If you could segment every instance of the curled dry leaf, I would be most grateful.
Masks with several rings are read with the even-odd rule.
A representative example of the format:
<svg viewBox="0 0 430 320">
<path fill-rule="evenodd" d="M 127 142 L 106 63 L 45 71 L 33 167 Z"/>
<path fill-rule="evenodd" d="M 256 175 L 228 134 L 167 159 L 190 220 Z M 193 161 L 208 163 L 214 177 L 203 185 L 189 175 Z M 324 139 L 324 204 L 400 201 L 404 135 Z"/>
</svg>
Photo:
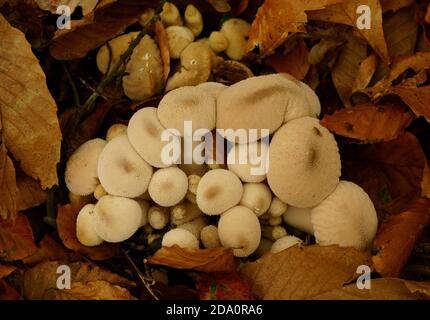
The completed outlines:
<svg viewBox="0 0 430 320">
<path fill-rule="evenodd" d="M 58 13 L 57 12 L 57 8 L 62 5 L 65 5 L 69 7 L 72 13 L 73 13 L 78 6 L 82 7 L 82 11 L 84 16 L 88 14 L 93 11 L 99 1 L 100 0 L 43 0 L 35 0 L 38 6 L 43 10 L 49 11 L 54 14 Z"/>
<path fill-rule="evenodd" d="M 383 105 L 363 104 L 352 108 L 342 109 L 337 111 L 332 115 L 326 115 L 320 123 L 333 132 L 339 135 L 368 142 L 387 141 L 395 139 L 404 134 L 405 130 L 415 117 L 401 105 L 387 104 Z"/>
<path fill-rule="evenodd" d="M 37 249 L 35 244 L 31 227 L 25 215 L 19 213 L 14 219 L 4 221 L 0 220 L 0 259 L 7 261 L 11 261 L 23 259 L 34 253 Z"/>
<path fill-rule="evenodd" d="M 378 63 L 379 60 L 377 55 L 376 54 L 372 54 L 362 61 L 359 67 L 357 74 L 357 76 L 352 87 L 352 91 L 353 93 L 359 90 L 365 89 L 369 84 L 376 70 Z"/>
<path fill-rule="evenodd" d="M 253 300 L 254 298 L 249 284 L 245 281 L 235 272 L 233 273 L 226 273 L 204 274 L 200 277 L 196 285 L 201 300 Z"/>
<path fill-rule="evenodd" d="M 371 266 L 371 255 L 353 248 L 342 248 L 335 246 L 325 246 L 313 245 L 311 246 L 294 246 L 275 254 L 271 253 L 266 254 L 255 262 L 246 264 L 242 266 L 239 272 L 241 276 L 251 284 L 252 291 L 258 299 L 281 299 L 285 300 L 294 299 L 311 299 L 320 294 L 328 291 L 342 288 L 342 286 L 354 280 L 358 275 L 356 272 L 358 266 L 363 265 Z"/>
<path fill-rule="evenodd" d="M 9 25 L 5 19 L 0 13 L 0 84 L 0 95 L 2 99 L 0 103 L 0 110 L 2 121 L 4 143 L 15 159 L 20 162 L 21 168 L 26 174 L 39 181 L 43 189 L 49 188 L 58 183 L 56 166 L 60 158 L 60 152 L 61 134 L 56 113 L 57 109 L 55 102 L 51 96 L 46 85 L 45 76 L 23 33 Z"/>
<path fill-rule="evenodd" d="M 157 43 L 160 50 L 162 60 L 163 64 L 163 72 L 164 82 L 165 84 L 169 76 L 170 70 L 170 54 L 167 33 L 163 25 L 160 21 L 157 21 L 155 27 L 157 38 Z"/>
<path fill-rule="evenodd" d="M 16 267 L 15 267 L 11 265 L 6 265 L 0 264 L 0 279 L 6 277 L 16 270 Z"/>
<path fill-rule="evenodd" d="M 2 142 L 0 145 L 0 218 L 7 219 L 16 216 L 16 194 L 17 190 L 16 182 L 15 169 L 11 159 L 8 155 L 5 145 Z M 1 131 L 1 121 L 0 123 L 0 133 Z"/>
<path fill-rule="evenodd" d="M 17 190 L 16 205 L 18 211 L 26 210 L 39 205 L 46 201 L 47 193 L 41 188 L 39 183 L 35 180 L 25 175 L 18 171 L 17 178 L 16 176 L 17 182 Z"/>
<path fill-rule="evenodd" d="M 3 279 L 0 279 L 0 300 L 17 300 L 20 298 L 20 294 L 13 288 Z"/>
<path fill-rule="evenodd" d="M 26 265 L 33 266 L 45 261 L 64 260 L 67 256 L 67 252 L 64 247 L 55 241 L 51 236 L 45 235 L 43 239 L 40 241 L 38 250 L 32 255 L 22 260 Z"/>
<path fill-rule="evenodd" d="M 56 290 L 54 298 L 56 300 L 136 300 L 136 298 L 132 296 L 128 290 L 119 286 L 112 284 L 106 281 L 96 280 L 98 281 L 93 281 L 84 283 L 80 282 L 75 282 L 72 284 L 70 289 L 64 290 Z"/>
<path fill-rule="evenodd" d="M 399 96 L 412 110 L 417 116 L 423 116 L 430 124 L 430 107 L 429 109 L 430 101 L 430 86 L 426 86 L 417 88 L 414 88 L 399 86 L 392 88 L 392 92 Z"/>
<path fill-rule="evenodd" d="M 423 70 L 430 68 L 430 52 L 418 52 L 412 55 L 404 56 L 400 57 L 394 61 L 391 67 L 390 72 L 387 79 L 390 83 L 397 79 L 401 74 L 410 69 L 412 69 L 416 74 Z"/>
<path fill-rule="evenodd" d="M 392 11 L 395 12 L 405 7 L 411 6 L 416 2 L 413 0 L 380 0 L 381 6 L 383 10 L 384 13 L 388 11 Z"/>
<path fill-rule="evenodd" d="M 119 246 L 116 244 L 112 244 L 104 243 L 95 247 L 88 247 L 81 244 L 78 240 L 76 234 L 76 221 L 80 208 L 81 207 L 70 204 L 59 206 L 57 214 L 57 220 L 58 233 L 65 246 L 69 249 L 83 254 L 91 259 L 99 261 L 100 260 L 106 260 L 119 254 Z"/>
<path fill-rule="evenodd" d="M 227 248 L 219 247 L 211 249 L 196 249 L 182 248 L 176 245 L 169 247 L 161 247 L 152 257 L 148 259 L 148 262 L 152 264 L 163 265 L 179 269 L 192 269 L 204 272 L 231 272 L 235 270 L 235 264 L 232 250 Z"/>
<path fill-rule="evenodd" d="M 217 12 L 225 13 L 231 11 L 231 8 L 229 4 L 228 0 L 205 0 L 209 3 L 210 3 Z"/>
<path fill-rule="evenodd" d="M 411 208 L 404 212 L 391 217 L 382 224 L 374 241 L 374 245 L 379 251 L 373 258 L 375 270 L 385 277 L 398 277 L 400 274 L 424 228 L 430 223 L 430 199 L 419 199 Z"/>
</svg>

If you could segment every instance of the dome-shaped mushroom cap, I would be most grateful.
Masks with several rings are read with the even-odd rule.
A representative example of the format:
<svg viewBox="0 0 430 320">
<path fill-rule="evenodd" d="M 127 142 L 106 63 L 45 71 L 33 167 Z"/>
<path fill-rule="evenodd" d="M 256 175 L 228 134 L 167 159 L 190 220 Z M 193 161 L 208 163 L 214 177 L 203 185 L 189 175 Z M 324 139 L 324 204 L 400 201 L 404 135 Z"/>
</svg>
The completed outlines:
<svg viewBox="0 0 430 320">
<path fill-rule="evenodd" d="M 263 214 L 269 209 L 272 198 L 272 194 L 269 188 L 266 184 L 262 183 L 247 183 L 243 185 L 243 193 L 242 197 L 240 201 L 240 205 L 247 207 L 253 211 L 257 216 L 261 216 Z"/>
<path fill-rule="evenodd" d="M 199 248 L 199 240 L 189 231 L 181 228 L 177 228 L 171 230 L 164 234 L 162 241 L 162 246 L 167 247 L 174 246 L 172 245 L 177 245 L 182 248 L 186 248 L 197 249 Z"/>
<path fill-rule="evenodd" d="M 142 158 L 138 155 L 131 145 L 126 135 L 122 135 L 115 138 L 108 143 L 100 155 L 98 165 L 98 172 L 100 181 L 105 190 L 112 195 L 134 198 L 139 196 L 146 192 L 153 172 L 152 167 Z"/>
<path fill-rule="evenodd" d="M 65 176 L 66 187 L 74 194 L 81 196 L 92 194 L 99 183 L 97 169 L 99 157 L 102 151 L 106 145 L 106 141 L 101 139 L 94 139 L 86 142 L 79 147 L 69 158 L 66 165 Z"/>
<path fill-rule="evenodd" d="M 341 172 L 341 162 L 337 144 L 332 134 L 324 127 L 319 124 L 319 120 L 309 117 L 304 117 L 289 122 L 279 129 L 272 138 L 269 150 L 269 169 L 267 175 L 269 185 L 274 194 L 284 202 L 290 205 L 298 207 L 312 207 L 318 204 L 333 191 L 338 183 Z"/>
<path fill-rule="evenodd" d="M 234 144 L 227 156 L 227 161 L 228 169 L 236 174 L 243 182 L 256 183 L 264 181 L 266 178 L 266 174 L 269 162 L 268 159 L 268 154 L 269 148 L 268 144 L 267 144 L 260 141 L 247 144 Z M 241 155 L 242 154 L 246 161 L 240 161 Z"/>
<path fill-rule="evenodd" d="M 287 210 L 282 216 L 284 221 L 287 225 L 312 235 L 314 234 L 313 226 L 311 220 L 311 216 L 312 208 L 299 208 L 292 206 L 288 206 Z"/>
<path fill-rule="evenodd" d="M 120 242 L 128 239 L 137 231 L 140 226 L 142 219 L 142 215 L 141 208 L 138 202 L 132 199 L 108 195 L 101 198 L 95 206 L 94 211 L 95 216 L 94 225 L 96 233 L 104 240 L 110 242 Z"/>
<path fill-rule="evenodd" d="M 216 103 L 214 98 L 204 90 L 196 87 L 182 87 L 171 91 L 165 95 L 159 104 L 157 114 L 160 121 L 163 126 L 168 129 L 177 129 L 183 137 L 184 135 L 184 121 L 192 121 L 193 131 L 203 128 L 210 131 L 215 128 L 216 116 Z"/>
<path fill-rule="evenodd" d="M 161 124 L 157 116 L 157 109 L 152 107 L 148 107 L 140 110 L 134 114 L 130 120 L 127 131 L 128 138 L 135 151 L 147 162 L 152 166 L 159 168 L 164 168 L 176 163 L 178 159 L 170 159 L 172 163 L 168 162 L 169 159 L 163 159 L 162 155 L 162 151 L 168 144 L 175 143 L 180 147 L 180 138 L 173 135 L 169 135 L 169 141 L 162 141 L 161 136 L 165 129 Z"/>
<path fill-rule="evenodd" d="M 154 202 L 161 206 L 166 207 L 174 206 L 183 200 L 187 192 L 188 188 L 188 179 L 186 175 L 183 171 L 176 167 L 170 167 L 157 170 L 154 174 L 149 184 L 149 193 Z"/>
<path fill-rule="evenodd" d="M 253 142 L 261 138 L 261 129 L 268 129 L 270 134 L 274 132 L 282 125 L 285 113 L 285 99 L 283 91 L 284 87 L 280 81 L 266 81 L 264 76 L 259 76 L 246 79 L 232 85 L 220 93 L 217 102 L 217 117 L 216 128 L 224 130 L 231 129 L 235 130 L 242 129 L 246 129 L 248 136 L 246 141 L 235 141 L 226 134 L 222 135 L 229 141 L 242 143 L 249 142 Z M 248 129 L 257 129 L 257 135 L 253 137 L 249 135 Z"/>
<path fill-rule="evenodd" d="M 315 232 L 316 241 L 321 245 L 338 245 L 342 247 L 355 247 L 359 249 L 365 249 L 369 248 L 376 234 L 378 223 L 376 211 L 371 200 L 365 191 L 357 185 L 351 182 L 345 181 L 341 181 L 336 188 L 334 192 L 330 195 L 320 204 L 312 210 L 311 219 Z"/>
<path fill-rule="evenodd" d="M 173 59 L 179 59 L 182 52 L 188 45 L 194 41 L 194 35 L 190 29 L 186 27 L 182 26 L 170 26 L 166 28 L 166 33 L 167 33 L 170 56 Z"/>
<path fill-rule="evenodd" d="M 221 243 L 224 247 L 233 248 L 233 252 L 236 257 L 246 257 L 253 253 L 257 248 L 260 242 L 261 236 L 261 229 L 259 221 L 256 215 L 248 208 L 241 206 L 237 206 L 230 209 L 221 215 L 218 225 L 218 232 Z"/>
<path fill-rule="evenodd" d="M 98 235 L 95 231 L 94 224 L 95 217 L 94 212 L 95 204 L 86 204 L 80 211 L 77 218 L 76 225 L 76 236 L 80 243 L 86 246 L 95 246 L 99 245 L 104 241 Z"/>
<path fill-rule="evenodd" d="M 206 82 L 198 85 L 196 86 L 199 88 L 204 90 L 216 99 L 217 99 L 220 93 L 227 88 L 229 87 L 219 82 Z"/>
<path fill-rule="evenodd" d="M 275 241 L 272 246 L 270 251 L 273 253 L 277 253 L 295 245 L 300 244 L 303 242 L 302 240 L 294 236 L 285 236 Z"/>
<path fill-rule="evenodd" d="M 207 172 L 201 179 L 198 185 L 196 196 L 197 204 L 201 211 L 208 215 L 216 215 L 220 214 L 239 203 L 243 193 L 243 187 L 238 177 L 233 173 L 224 169 L 215 169 Z"/>
</svg>

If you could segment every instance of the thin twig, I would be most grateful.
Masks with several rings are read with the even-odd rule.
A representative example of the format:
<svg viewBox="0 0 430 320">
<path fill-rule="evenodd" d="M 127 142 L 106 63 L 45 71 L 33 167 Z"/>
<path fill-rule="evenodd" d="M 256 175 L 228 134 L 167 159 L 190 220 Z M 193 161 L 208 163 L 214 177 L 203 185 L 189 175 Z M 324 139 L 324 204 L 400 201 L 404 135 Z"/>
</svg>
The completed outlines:
<svg viewBox="0 0 430 320">
<path fill-rule="evenodd" d="M 68 69 L 65 62 L 62 62 L 61 64 L 64 71 L 66 75 L 68 81 L 72 90 L 73 95 L 76 108 L 81 106 L 80 102 L 79 93 L 76 86 Z"/>
</svg>

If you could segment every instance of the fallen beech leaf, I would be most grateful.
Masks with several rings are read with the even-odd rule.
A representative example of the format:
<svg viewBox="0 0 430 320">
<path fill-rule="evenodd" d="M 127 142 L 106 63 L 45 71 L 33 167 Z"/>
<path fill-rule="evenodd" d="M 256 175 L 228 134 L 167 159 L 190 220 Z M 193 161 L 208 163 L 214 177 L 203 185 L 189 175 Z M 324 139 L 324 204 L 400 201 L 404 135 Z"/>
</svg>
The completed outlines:
<svg viewBox="0 0 430 320">
<path fill-rule="evenodd" d="M 61 260 L 65 259 L 67 255 L 67 251 L 50 236 L 45 234 L 45 237 L 40 241 L 38 250 L 34 254 L 23 259 L 23 263 L 27 265 L 32 266 L 36 265 L 44 261 L 48 261 Z"/>
<path fill-rule="evenodd" d="M 420 236 L 424 227 L 428 225 L 430 221 L 430 199 L 419 199 L 410 209 L 400 214 L 392 216 L 382 224 L 374 241 L 374 245 L 379 251 L 373 258 L 375 270 L 385 277 L 397 277 L 399 276 L 413 249 L 417 240 Z"/>
<path fill-rule="evenodd" d="M 430 24 L 430 5 L 429 3 L 427 10 L 426 16 L 425 17 L 425 21 Z"/>
<path fill-rule="evenodd" d="M 84 16 L 91 12 L 96 6 L 99 0 L 43 0 L 35 0 L 38 6 L 43 10 L 49 11 L 54 14 L 58 13 L 57 12 L 57 8 L 61 5 L 65 5 L 69 7 L 72 13 L 73 13 L 78 6 L 82 7 L 82 11 Z"/>
<path fill-rule="evenodd" d="M 11 159 L 9 157 L 5 146 L 2 142 L 0 145 L 0 218 L 6 219 L 13 218 L 16 214 L 16 202 L 17 190 L 15 173 L 15 169 Z M 0 133 L 1 131 L 1 122 L 0 124 Z M 0 138 L 1 141 L 1 135 Z"/>
<path fill-rule="evenodd" d="M 25 271 L 23 282 L 23 292 L 26 299 L 35 300 L 47 300 L 55 298 L 60 290 L 58 290 L 56 285 L 59 274 L 57 274 L 57 268 L 65 263 L 56 261 L 52 262 L 44 262 L 32 268 Z M 72 287 L 77 283 L 86 284 L 97 281 L 103 281 L 116 286 L 131 288 L 135 286 L 134 283 L 94 264 L 86 262 L 77 262 L 66 265 L 71 269 L 71 281 Z M 76 291 L 79 291 L 82 285 L 77 285 Z"/>
<path fill-rule="evenodd" d="M 25 215 L 18 213 L 15 219 L 4 221 L 0 220 L 0 260 L 9 261 L 20 260 L 34 253 L 37 249 L 35 244 L 31 227 Z"/>
<path fill-rule="evenodd" d="M 418 52 L 412 55 L 404 56 L 400 57 L 393 62 L 390 72 L 387 78 L 388 81 L 391 82 L 395 80 L 403 73 L 409 69 L 411 69 L 417 73 L 423 70 L 430 68 L 430 52 Z"/>
<path fill-rule="evenodd" d="M 410 6 L 414 4 L 416 2 L 413 0 L 380 0 L 381 6 L 383 10 L 384 13 L 388 11 L 392 11 L 395 12 L 402 8 Z"/>
<path fill-rule="evenodd" d="M 421 186 L 422 191 L 421 194 L 423 197 L 430 198 L 430 170 L 427 160 L 424 168 L 423 177 L 422 181 Z"/>
<path fill-rule="evenodd" d="M 221 247 L 210 249 L 196 249 L 182 248 L 176 245 L 169 247 L 161 247 L 152 257 L 148 259 L 148 262 L 152 264 L 163 265 L 179 269 L 193 269 L 204 272 L 232 272 L 235 268 L 235 264 L 232 250 Z"/>
<path fill-rule="evenodd" d="M 339 135 L 368 142 L 389 141 L 397 138 L 403 134 L 414 118 L 412 114 L 401 105 L 388 104 L 384 105 L 365 104 L 350 108 L 338 110 L 332 115 L 326 115 L 320 123 L 333 132 Z"/>
<path fill-rule="evenodd" d="M 358 69 L 357 75 L 352 87 L 352 91 L 353 93 L 360 90 L 365 89 L 369 84 L 376 70 L 378 63 L 379 60 L 377 55 L 373 54 L 368 57 L 362 61 Z"/>
<path fill-rule="evenodd" d="M 16 270 L 16 267 L 10 265 L 6 265 L 0 264 L 0 279 L 1 279 L 8 276 L 10 274 Z"/>
<path fill-rule="evenodd" d="M 95 247 L 88 247 L 81 244 L 76 237 L 76 221 L 80 208 L 71 204 L 68 204 L 63 206 L 59 206 L 57 216 L 57 220 L 58 233 L 63 243 L 67 248 L 83 254 L 94 260 L 106 260 L 119 254 L 119 246 L 116 244 L 112 244 L 104 243 Z"/>
<path fill-rule="evenodd" d="M 170 70 L 170 55 L 167 32 L 160 21 L 157 21 L 156 25 L 155 26 L 157 38 L 157 42 L 158 46 L 160 49 L 163 65 L 163 70 L 164 82 L 166 83 L 169 76 Z"/>
<path fill-rule="evenodd" d="M 251 50 L 258 46 L 262 55 L 266 55 L 283 43 L 290 33 L 295 32 L 305 32 L 304 24 L 308 21 L 306 11 L 322 9 L 326 7 L 344 1 L 342 0 L 266 0 L 259 9 L 251 28 L 249 36 L 248 49 Z"/>
<path fill-rule="evenodd" d="M 398 86 L 391 89 L 392 92 L 399 96 L 412 110 L 417 116 L 422 116 L 430 123 L 430 107 L 429 109 L 430 101 L 430 86 L 421 87 L 417 88 L 413 88 Z"/>
<path fill-rule="evenodd" d="M 231 8 L 228 2 L 228 0 L 205 0 L 209 3 L 210 3 L 217 12 L 224 13 L 231 11 Z"/>
<path fill-rule="evenodd" d="M 132 296 L 128 290 L 119 286 L 110 284 L 109 282 L 103 281 L 97 280 L 99 281 L 86 282 L 88 283 L 75 282 L 72 284 L 70 289 L 64 290 L 57 290 L 55 293 L 55 300 L 136 300 L 136 298 Z"/>
<path fill-rule="evenodd" d="M 371 279 L 371 289 L 359 289 L 355 283 L 343 287 L 343 288 L 324 293 L 315 297 L 318 300 L 399 300 L 405 300 L 428 299 L 430 298 L 430 282 L 416 282 L 393 278 L 384 278 L 380 279 Z"/>
<path fill-rule="evenodd" d="M 204 274 L 200 277 L 196 285 L 199 292 L 200 298 L 202 300 L 254 300 L 249 284 L 242 279 L 236 272 L 233 273 L 226 273 Z"/>
<path fill-rule="evenodd" d="M 3 279 L 0 279 L 0 300 L 17 300 L 20 298 L 20 294 L 13 288 Z"/>
<path fill-rule="evenodd" d="M 197 291 L 187 286 L 183 285 L 167 285 L 160 282 L 156 282 L 151 288 L 154 293 L 159 300 L 199 300 L 199 295 Z M 156 300 L 147 289 L 143 288 L 141 293 L 139 297 L 140 300 Z"/>
<path fill-rule="evenodd" d="M 145 9 L 154 5 L 154 1 L 146 0 L 119 0 L 115 1 L 110 1 L 105 5 L 99 5 L 95 11 L 85 17 L 77 23 L 69 30 L 65 30 L 57 31 L 56 35 L 52 41 L 50 48 L 50 52 L 53 57 L 59 60 L 69 60 L 83 58 L 89 51 L 99 47 L 109 40 L 122 33 L 130 25 L 136 22 Z"/>
<path fill-rule="evenodd" d="M 25 173 L 35 179 L 40 180 L 43 189 L 49 188 L 58 183 L 56 166 L 60 158 L 60 152 L 61 134 L 56 113 L 57 109 L 55 102 L 51 96 L 46 85 L 45 76 L 24 35 L 18 30 L 10 26 L 1 14 L 0 16 L 0 84 L 0 95 L 2 99 L 0 103 L 0 111 L 2 119 L 4 141 L 8 149 L 16 160 L 20 162 L 21 167 Z"/>
<path fill-rule="evenodd" d="M 255 262 L 243 265 L 239 271 L 240 275 L 251 284 L 252 291 L 258 299 L 279 299 L 283 300 L 296 299 L 310 299 L 324 292 L 336 289 L 340 289 L 343 285 L 352 281 L 359 275 L 356 272 L 358 266 L 363 265 L 371 266 L 371 255 L 353 248 L 342 248 L 335 246 L 325 246 L 313 245 L 304 247 L 296 246 L 292 247 L 275 254 L 271 253 L 266 254 Z"/>
<path fill-rule="evenodd" d="M 47 193 L 42 189 L 37 181 L 18 171 L 17 178 L 16 176 L 17 182 L 17 191 L 16 202 L 17 210 L 20 211 L 29 209 L 39 205 L 46 201 Z"/>
<path fill-rule="evenodd" d="M 310 64 L 313 65 L 319 64 L 324 58 L 328 52 L 340 46 L 345 43 L 345 40 L 341 39 L 329 38 L 323 38 L 316 44 L 312 47 L 309 53 L 308 59 Z"/>
</svg>

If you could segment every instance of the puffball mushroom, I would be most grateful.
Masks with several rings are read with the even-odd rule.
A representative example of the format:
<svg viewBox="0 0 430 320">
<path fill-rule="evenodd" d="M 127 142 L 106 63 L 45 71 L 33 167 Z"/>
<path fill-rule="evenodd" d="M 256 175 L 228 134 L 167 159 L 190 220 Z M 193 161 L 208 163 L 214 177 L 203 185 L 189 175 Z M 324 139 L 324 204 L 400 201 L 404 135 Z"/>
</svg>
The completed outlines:
<svg viewBox="0 0 430 320">
<path fill-rule="evenodd" d="M 167 2 L 163 5 L 163 9 L 160 15 L 161 20 L 164 26 L 181 26 L 183 25 L 183 21 L 179 11 L 177 7 L 172 3 L 168 2 Z"/>
<path fill-rule="evenodd" d="M 116 243 L 124 241 L 131 237 L 137 230 L 140 226 L 142 219 L 142 213 L 141 208 L 138 202 L 132 199 L 121 197 L 108 195 L 101 198 L 94 207 L 94 216 L 95 214 L 94 225 L 95 231 L 104 241 Z"/>
<path fill-rule="evenodd" d="M 266 212 L 269 208 L 272 198 L 272 194 L 270 190 L 266 184 L 262 183 L 247 183 L 243 185 L 243 193 L 242 197 L 240 201 L 240 205 L 244 206 L 250 209 L 258 216 L 260 216 Z"/>
<path fill-rule="evenodd" d="M 273 253 L 277 253 L 287 249 L 298 244 L 300 244 L 304 242 L 300 239 L 294 236 L 285 236 L 281 238 L 280 238 L 274 242 L 272 246 L 270 251 Z"/>
<path fill-rule="evenodd" d="M 169 222 L 169 215 L 166 208 L 158 207 L 159 206 L 154 206 L 149 209 L 148 214 L 148 219 L 149 223 L 153 229 L 158 230 L 160 230 L 164 228 Z"/>
<path fill-rule="evenodd" d="M 86 246 L 97 246 L 101 244 L 103 240 L 96 232 L 94 226 L 94 212 L 95 204 L 86 204 L 80 211 L 77 218 L 76 225 L 76 236 L 80 243 Z"/>
<path fill-rule="evenodd" d="M 210 34 L 209 39 L 209 44 L 210 48 L 216 53 L 219 53 L 224 51 L 228 48 L 229 44 L 228 40 L 222 32 L 218 31 L 215 31 Z"/>
<path fill-rule="evenodd" d="M 238 177 L 233 173 L 224 169 L 213 169 L 215 170 L 208 171 L 201 179 L 197 188 L 197 192 L 196 196 L 197 204 L 201 211 L 208 215 L 218 215 L 231 208 L 239 203 L 243 193 L 243 187 Z"/>
<path fill-rule="evenodd" d="M 107 193 L 113 195 L 134 198 L 139 196 L 146 192 L 153 173 L 153 168 L 142 158 L 135 152 L 126 135 L 122 135 L 110 141 L 105 147 L 100 155 L 98 163 L 98 173 L 100 181 Z"/>
<path fill-rule="evenodd" d="M 251 28 L 251 24 L 242 19 L 233 18 L 224 22 L 221 29 L 221 33 L 225 36 L 228 41 L 228 46 L 225 52 L 230 59 L 236 60 L 240 60 L 244 57 L 247 52 L 247 48 L 248 36 Z"/>
<path fill-rule="evenodd" d="M 227 248 L 232 248 L 234 256 L 239 257 L 246 257 L 253 253 L 257 248 L 260 242 L 261 234 L 260 224 L 256 215 L 248 208 L 241 206 L 237 206 L 230 209 L 221 215 L 218 225 L 218 231 L 221 244 Z"/>
<path fill-rule="evenodd" d="M 157 170 L 152 177 L 148 187 L 149 193 L 153 201 L 159 205 L 164 207 L 168 207 L 173 206 L 181 202 L 184 198 L 187 192 L 188 188 L 188 180 L 186 175 L 183 171 L 176 167 L 170 167 Z"/>
<path fill-rule="evenodd" d="M 160 51 L 155 41 L 150 36 L 145 35 L 141 40 L 134 50 L 126 67 L 125 74 L 123 77 L 123 85 L 124 93 L 132 100 L 138 101 L 146 99 L 162 91 L 164 83 L 163 66 Z"/>
<path fill-rule="evenodd" d="M 192 42 L 183 50 L 180 57 L 181 67 L 179 71 L 169 78 L 166 87 L 166 92 L 184 86 L 194 86 L 207 81 L 211 73 L 212 67 L 212 52 L 208 45 L 200 42 Z"/>
<path fill-rule="evenodd" d="M 181 26 L 171 26 L 165 29 L 168 37 L 168 41 L 170 56 L 173 59 L 179 59 L 182 52 L 188 45 L 194 41 L 194 36 L 192 32 L 189 28 Z"/>
<path fill-rule="evenodd" d="M 196 86 L 199 88 L 204 90 L 211 95 L 216 99 L 217 99 L 220 93 L 227 88 L 229 87 L 219 82 L 205 82 L 198 85 Z"/>
<path fill-rule="evenodd" d="M 118 136 L 122 135 L 127 134 L 127 126 L 122 124 L 113 124 L 108 130 L 106 136 L 106 141 L 108 142 Z"/>
<path fill-rule="evenodd" d="M 371 245 L 377 231 L 377 227 L 378 223 L 376 211 L 371 200 L 365 191 L 359 186 L 351 182 L 345 181 L 341 181 L 332 194 L 331 194 L 317 206 L 312 209 L 311 220 L 315 232 L 314 233 L 317 242 L 321 245 L 338 245 L 342 247 L 353 247 L 363 250 L 368 249 Z"/>
<path fill-rule="evenodd" d="M 200 234 L 200 238 L 202 243 L 204 247 L 208 249 L 212 248 L 221 247 L 221 244 L 219 239 L 218 230 L 217 226 L 213 225 L 209 225 L 202 228 Z"/>
<path fill-rule="evenodd" d="M 293 206 L 289 206 L 285 213 L 283 213 L 283 219 L 286 224 L 294 228 L 312 235 L 314 234 L 313 226 L 311 220 L 311 216 L 312 208 L 298 208 Z"/>
<path fill-rule="evenodd" d="M 106 141 L 101 139 L 95 139 L 87 141 L 83 144 L 71 155 L 66 164 L 65 177 L 65 182 L 69 191 L 78 196 L 85 196 L 93 193 L 99 183 L 97 169 L 100 154 L 106 145 Z"/>
<path fill-rule="evenodd" d="M 202 15 L 198 9 L 192 5 L 191 4 L 186 7 L 186 8 L 184 16 L 185 23 L 188 28 L 193 32 L 194 36 L 199 36 L 203 29 L 203 19 Z"/>
<path fill-rule="evenodd" d="M 198 249 L 199 247 L 199 240 L 189 231 L 184 229 L 178 228 L 171 230 L 164 234 L 162 241 L 162 246 L 165 247 L 170 247 L 174 245 L 177 245 L 182 248 Z"/>
<path fill-rule="evenodd" d="M 185 135 L 184 128 L 184 121 L 191 121 L 193 130 L 205 129 L 210 131 L 215 128 L 216 120 L 216 102 L 213 97 L 202 89 L 195 87 L 186 86 L 173 90 L 166 94 L 160 102 L 158 107 L 157 114 L 160 121 L 163 126 L 168 129 L 174 129 L 178 131 L 182 137 Z M 192 136 L 193 132 L 190 133 Z"/>
<path fill-rule="evenodd" d="M 174 158 L 170 159 L 164 159 L 162 151 L 169 143 L 174 143 L 180 147 L 180 138 L 173 135 L 169 137 L 170 141 L 162 141 L 162 133 L 166 130 L 159 121 L 157 115 L 157 109 L 152 107 L 148 107 L 140 110 L 134 114 L 130 120 L 127 131 L 127 135 L 130 142 L 136 152 L 147 162 L 151 165 L 157 168 L 164 168 L 170 166 L 179 160 Z"/>
<path fill-rule="evenodd" d="M 270 163 L 267 175 L 268 184 L 275 195 L 285 203 L 298 207 L 312 207 L 318 204 L 330 194 L 337 186 L 341 172 L 341 164 L 338 146 L 332 134 L 324 127 L 319 124 L 319 120 L 309 117 L 303 117 L 289 122 L 280 128 L 274 135 L 270 144 L 269 153 Z"/>
</svg>

